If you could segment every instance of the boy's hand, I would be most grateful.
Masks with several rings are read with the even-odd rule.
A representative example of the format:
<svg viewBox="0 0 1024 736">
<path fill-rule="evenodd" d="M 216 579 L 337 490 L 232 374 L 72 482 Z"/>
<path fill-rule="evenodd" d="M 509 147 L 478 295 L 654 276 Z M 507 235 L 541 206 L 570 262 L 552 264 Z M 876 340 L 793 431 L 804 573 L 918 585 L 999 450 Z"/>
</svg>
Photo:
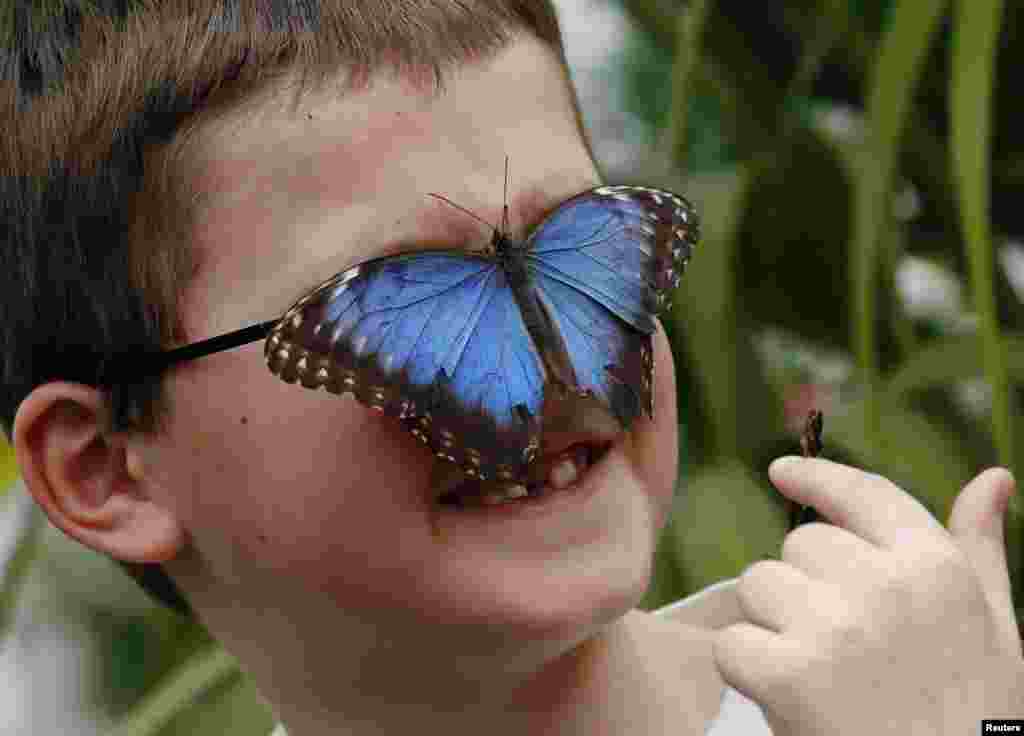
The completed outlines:
<svg viewBox="0 0 1024 736">
<path fill-rule="evenodd" d="M 1005 503 L 1014 492 L 1013 476 L 1003 468 L 988 469 L 969 483 L 956 499 L 947 530 L 914 498 L 884 478 L 823 459 L 788 458 L 771 464 L 770 479 L 789 499 L 814 507 L 829 523 L 810 523 L 786 535 L 780 560 L 762 560 L 746 568 L 735 589 L 747 622 L 727 626 L 716 634 L 713 653 L 724 681 L 761 705 L 775 736 L 833 736 L 894 735 L 965 736 L 979 732 L 981 718 L 1024 718 L 1024 660 L 1012 601 L 1002 530 Z"/>
</svg>

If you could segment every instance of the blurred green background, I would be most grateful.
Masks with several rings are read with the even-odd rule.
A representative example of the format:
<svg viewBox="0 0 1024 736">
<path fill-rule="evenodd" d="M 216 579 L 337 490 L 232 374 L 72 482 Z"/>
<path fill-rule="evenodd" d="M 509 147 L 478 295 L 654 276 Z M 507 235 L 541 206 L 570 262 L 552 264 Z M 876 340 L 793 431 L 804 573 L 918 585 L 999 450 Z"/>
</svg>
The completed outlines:
<svg viewBox="0 0 1024 736">
<path fill-rule="evenodd" d="M 799 453 L 798 430 L 810 407 L 825 411 L 824 456 L 885 475 L 913 494 L 944 524 L 956 494 L 969 479 L 991 464 L 1018 470 L 1024 457 L 1020 426 L 1024 273 L 1024 211 L 1015 200 L 1024 189 L 1024 138 L 1018 133 L 1024 102 L 1012 92 L 1010 71 L 1024 61 L 1024 46 L 1013 43 L 1024 7 L 987 0 L 693 1 L 682 5 L 658 0 L 566 0 L 558 4 L 584 112 L 609 183 L 644 183 L 680 191 L 696 203 L 704 235 L 666 322 L 675 353 L 681 424 L 681 465 L 676 511 L 660 543 L 645 608 L 659 607 L 778 553 L 787 530 L 785 501 L 766 479 L 767 464 L 780 454 Z M 17 493 L 7 493 L 0 599 L 0 634 L 12 641 L 28 633 L 27 621 L 51 620 L 69 642 L 82 642 L 81 733 L 158 734 L 256 734 L 269 731 L 274 718 L 247 678 L 204 631 L 151 604 L 109 561 L 65 540 Z M 1022 602 L 1021 501 L 1013 499 L 1006 531 L 1015 602 Z M 0 488 L 12 487 L 18 471 L 10 447 L 0 448 Z M 585 49 L 599 28 L 616 43 Z M 18 667 L 18 660 L 5 655 L 0 668 Z"/>
</svg>

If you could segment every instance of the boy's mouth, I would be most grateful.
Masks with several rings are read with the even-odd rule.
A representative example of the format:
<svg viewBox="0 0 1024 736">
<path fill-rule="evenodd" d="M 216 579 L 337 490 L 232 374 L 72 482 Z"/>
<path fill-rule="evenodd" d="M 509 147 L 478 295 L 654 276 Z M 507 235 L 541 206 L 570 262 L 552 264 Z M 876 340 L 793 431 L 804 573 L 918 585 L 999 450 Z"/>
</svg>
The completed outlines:
<svg viewBox="0 0 1024 736">
<path fill-rule="evenodd" d="M 569 436 L 533 464 L 525 483 L 510 483 L 493 480 L 485 481 L 470 479 L 462 479 L 461 473 L 454 473 L 436 495 L 435 502 L 442 507 L 453 508 L 466 508 L 517 503 L 524 504 L 570 487 L 579 482 L 593 465 L 599 462 L 607 453 L 613 444 L 609 439 L 595 436 Z"/>
<path fill-rule="evenodd" d="M 468 479 L 457 466 L 447 463 L 436 465 L 432 500 L 435 508 L 451 509 L 507 505 L 526 505 L 577 485 L 594 465 L 600 462 L 623 434 L 621 425 L 608 409 L 591 395 L 572 394 L 562 397 L 554 392 L 546 396 L 543 413 L 544 421 L 541 438 L 541 457 L 529 466 L 526 478 L 518 482 Z"/>
</svg>

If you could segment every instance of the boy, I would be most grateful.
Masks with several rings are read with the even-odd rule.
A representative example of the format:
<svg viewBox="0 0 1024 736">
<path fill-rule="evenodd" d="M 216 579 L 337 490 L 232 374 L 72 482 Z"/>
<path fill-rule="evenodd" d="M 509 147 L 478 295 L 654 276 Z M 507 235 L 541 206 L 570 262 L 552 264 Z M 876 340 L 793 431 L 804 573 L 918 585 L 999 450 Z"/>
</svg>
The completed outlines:
<svg viewBox="0 0 1024 736">
<path fill-rule="evenodd" d="M 186 603 L 252 676 L 292 735 L 429 733 L 464 734 L 702 734 L 714 729 L 729 683 L 758 699 L 764 714 L 748 733 L 870 733 L 897 724 L 932 723 L 958 735 L 982 717 L 1009 716 L 1024 693 L 1004 559 L 988 508 L 1013 489 L 1003 472 L 980 475 L 955 511 L 973 567 L 930 564 L 956 558 L 912 497 L 852 469 L 822 461 L 772 477 L 788 494 L 866 537 L 884 525 L 869 509 L 892 506 L 908 548 L 922 551 L 913 574 L 883 576 L 896 562 L 870 556 L 872 574 L 849 600 L 789 567 L 750 567 L 735 595 L 724 585 L 687 621 L 634 609 L 647 586 L 654 544 L 671 508 L 677 461 L 673 366 L 663 332 L 655 338 L 654 420 L 641 419 L 592 467 L 578 464 L 576 487 L 531 517 L 441 515 L 444 544 L 435 540 L 428 498 L 432 458 L 399 424 L 349 400 L 284 383 L 268 372 L 260 342 L 181 364 L 157 380 L 102 388 L 104 359 L 119 352 L 185 344 L 274 318 L 322 280 L 362 260 L 412 249 L 480 246 L 478 223 L 425 193 L 436 191 L 493 222 L 500 221 L 503 156 L 512 160 L 511 218 L 514 237 L 566 197 L 602 183 L 580 126 L 551 7 L 541 2 L 209 2 L 129 4 L 123 32 L 90 15 L 81 22 L 80 60 L 59 77 L 38 38 L 35 73 L 20 73 L 3 122 L 17 132 L 5 151 L 5 170 L 37 176 L 5 184 L 5 246 L 4 415 L 27 487 L 55 525 L 79 541 L 118 560 L 163 567 L 167 599 Z M 829 644 L 851 632 L 875 635 L 895 617 L 905 620 L 925 594 L 934 603 L 933 568 L 972 606 L 930 629 L 958 656 L 956 668 L 923 668 L 906 635 L 883 640 L 916 677 L 907 696 L 903 673 L 863 641 L 845 650 Z M 873 580 L 918 582 L 916 599 L 891 596 L 863 617 L 850 601 L 874 600 Z M 809 525 L 786 539 L 813 544 L 819 572 L 826 566 L 825 530 L 843 532 L 844 553 L 857 538 L 836 527 Z M 217 75 L 237 78 L 190 108 L 180 101 Z M 299 69 L 316 68 L 326 83 L 294 96 Z M 278 60 L 279 73 L 262 85 L 252 75 Z M 823 682 L 843 682 L 841 697 L 813 690 Z M 873 492 L 872 508 L 855 506 L 861 487 Z M 897 697 L 881 698 L 871 687 L 876 680 Z"/>
</svg>

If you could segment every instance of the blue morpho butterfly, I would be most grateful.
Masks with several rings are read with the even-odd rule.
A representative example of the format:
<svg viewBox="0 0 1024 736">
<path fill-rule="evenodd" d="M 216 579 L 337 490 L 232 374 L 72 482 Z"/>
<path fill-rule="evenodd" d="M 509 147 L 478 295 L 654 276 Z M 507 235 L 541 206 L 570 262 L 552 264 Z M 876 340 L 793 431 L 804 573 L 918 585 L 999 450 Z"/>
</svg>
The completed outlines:
<svg viewBox="0 0 1024 736">
<path fill-rule="evenodd" d="M 351 391 L 361 403 L 401 420 L 410 432 L 442 459 L 458 465 L 469 479 L 521 480 L 538 451 L 546 393 L 553 390 L 598 398 L 627 430 L 641 410 L 652 416 L 652 334 L 656 329 L 654 315 L 665 303 L 698 239 L 698 221 L 691 203 L 667 191 L 635 186 L 601 186 L 567 199 L 521 243 L 507 237 L 507 204 L 502 229 L 495 228 L 488 253 L 436 250 L 400 254 L 366 261 L 332 277 L 293 305 L 270 333 L 265 352 L 270 370 L 284 380 L 339 393 Z"/>
<path fill-rule="evenodd" d="M 565 200 L 521 243 L 507 237 L 508 205 L 501 230 L 496 227 L 487 253 L 432 249 L 367 260 L 328 279 L 298 301 L 280 318 L 165 352 L 143 356 L 113 369 L 134 376 L 159 371 L 171 364 L 225 350 L 267 336 L 264 353 L 270 370 L 284 381 L 337 393 L 352 392 L 359 402 L 398 419 L 440 459 L 456 464 L 469 479 L 522 482 L 539 449 L 545 402 L 553 394 L 595 399 L 627 430 L 642 410 L 653 417 L 651 336 L 656 330 L 655 314 L 665 306 L 699 237 L 697 216 L 690 202 L 671 192 L 639 186 L 600 186 Z"/>
</svg>

